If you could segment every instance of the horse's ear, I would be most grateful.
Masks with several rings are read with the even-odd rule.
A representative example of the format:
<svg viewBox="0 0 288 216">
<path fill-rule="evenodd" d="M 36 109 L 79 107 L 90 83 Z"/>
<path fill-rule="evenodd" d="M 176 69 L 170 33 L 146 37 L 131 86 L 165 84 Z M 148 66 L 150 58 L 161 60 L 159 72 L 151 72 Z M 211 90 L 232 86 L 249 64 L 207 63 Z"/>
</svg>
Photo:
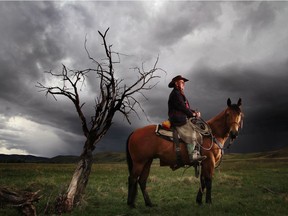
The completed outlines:
<svg viewBox="0 0 288 216">
<path fill-rule="evenodd" d="M 242 99 L 240 97 L 237 103 L 237 107 L 238 105 L 240 107 L 242 104 Z"/>
<path fill-rule="evenodd" d="M 228 98 L 227 103 L 228 107 L 232 106 L 231 105 L 231 100 L 232 99 Z"/>
</svg>

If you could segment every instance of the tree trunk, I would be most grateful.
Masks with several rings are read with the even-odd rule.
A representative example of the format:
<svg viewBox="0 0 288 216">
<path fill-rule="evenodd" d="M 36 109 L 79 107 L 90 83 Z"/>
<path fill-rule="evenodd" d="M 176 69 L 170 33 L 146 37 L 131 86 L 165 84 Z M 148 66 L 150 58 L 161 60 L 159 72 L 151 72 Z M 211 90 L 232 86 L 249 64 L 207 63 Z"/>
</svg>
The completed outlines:
<svg viewBox="0 0 288 216">
<path fill-rule="evenodd" d="M 64 212 L 68 212 L 72 211 L 73 207 L 78 205 L 81 201 L 81 199 L 87 185 L 92 166 L 93 162 L 93 157 L 92 152 L 93 150 L 88 148 L 85 144 L 84 149 L 84 150 L 82 154 L 75 170 L 71 181 L 68 189 L 64 197 L 58 197 L 58 199 L 56 205 L 56 212 L 60 214 Z M 87 145 L 87 140 L 86 143 Z"/>
</svg>

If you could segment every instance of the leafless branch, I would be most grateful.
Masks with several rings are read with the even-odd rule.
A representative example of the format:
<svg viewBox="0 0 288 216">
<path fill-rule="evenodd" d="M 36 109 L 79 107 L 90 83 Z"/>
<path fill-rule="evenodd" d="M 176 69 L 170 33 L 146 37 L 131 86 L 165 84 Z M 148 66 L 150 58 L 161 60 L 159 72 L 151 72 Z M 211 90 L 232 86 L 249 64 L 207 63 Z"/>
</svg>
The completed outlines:
<svg viewBox="0 0 288 216">
<path fill-rule="evenodd" d="M 93 145 L 106 133 L 111 125 L 114 114 L 118 111 L 123 114 L 128 123 L 131 124 L 130 118 L 130 114 L 133 113 L 140 119 L 136 106 L 147 116 L 142 106 L 136 97 L 136 93 L 147 99 L 143 91 L 148 91 L 154 88 L 158 82 L 152 83 L 153 80 L 160 78 L 160 76 L 156 75 L 156 71 L 161 69 L 156 67 L 160 56 L 158 56 L 151 70 L 145 71 L 143 62 L 141 69 L 138 67 L 132 68 L 138 75 L 137 79 L 130 85 L 125 84 L 123 79 L 119 80 L 115 78 L 114 64 L 120 62 L 121 53 L 112 51 L 112 45 L 107 45 L 106 38 L 109 28 L 104 33 L 98 32 L 102 39 L 106 58 L 100 62 L 92 57 L 87 47 L 87 37 L 85 37 L 84 47 L 88 57 L 97 66 L 94 69 L 90 68 L 82 70 L 70 70 L 63 64 L 60 73 L 55 73 L 51 71 L 45 72 L 51 76 L 58 78 L 62 81 L 62 86 L 47 86 L 41 83 L 36 85 L 40 90 L 46 92 L 46 96 L 51 95 L 56 101 L 58 96 L 64 96 L 72 101 L 77 111 L 79 117 L 82 123 L 82 127 L 85 137 L 93 137 Z M 97 98 L 95 100 L 95 111 L 94 116 L 91 117 L 90 127 L 88 127 L 85 116 L 82 109 L 85 103 L 81 103 L 78 92 L 80 83 L 81 83 L 81 89 L 85 82 L 87 77 L 91 72 L 96 73 L 99 80 L 99 90 Z M 117 60 L 113 61 L 113 54 L 117 55 Z"/>
</svg>

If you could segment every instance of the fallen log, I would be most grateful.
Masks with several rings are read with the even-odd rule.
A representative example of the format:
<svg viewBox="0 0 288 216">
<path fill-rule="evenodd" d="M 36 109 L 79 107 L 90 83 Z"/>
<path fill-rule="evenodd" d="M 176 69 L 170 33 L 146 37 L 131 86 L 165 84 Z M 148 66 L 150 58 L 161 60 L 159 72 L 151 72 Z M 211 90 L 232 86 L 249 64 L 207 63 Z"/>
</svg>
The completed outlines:
<svg viewBox="0 0 288 216">
<path fill-rule="evenodd" d="M 14 190 L 4 187 L 0 187 L 0 201 L 1 205 L 5 205 L 15 207 L 19 209 L 22 213 L 23 215 L 28 216 L 37 216 L 36 207 L 34 206 L 34 202 L 38 202 L 39 201 L 41 197 L 39 194 L 40 190 L 36 192 Z"/>
</svg>

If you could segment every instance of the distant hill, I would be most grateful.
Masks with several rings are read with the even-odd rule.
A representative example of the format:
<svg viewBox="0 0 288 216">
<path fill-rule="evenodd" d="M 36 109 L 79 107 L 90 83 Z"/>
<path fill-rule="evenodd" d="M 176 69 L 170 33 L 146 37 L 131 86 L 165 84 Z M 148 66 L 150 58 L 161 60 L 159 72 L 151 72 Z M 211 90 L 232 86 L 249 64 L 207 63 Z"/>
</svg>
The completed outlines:
<svg viewBox="0 0 288 216">
<path fill-rule="evenodd" d="M 43 157 L 39 157 L 31 155 L 19 155 L 13 154 L 15 155 L 10 155 L 0 154 L 0 162 L 3 163 L 46 163 L 50 160 L 47 158 Z"/>
<path fill-rule="evenodd" d="M 57 163 L 61 164 L 66 163 L 77 163 L 80 158 L 77 156 L 58 156 L 51 158 L 39 157 L 31 155 L 10 155 L 0 154 L 0 163 Z M 265 152 L 253 153 L 241 154 L 237 154 L 233 153 L 225 155 L 224 160 L 239 159 L 255 159 L 259 158 L 264 159 L 277 159 L 281 158 L 288 159 L 288 147 L 277 150 Z M 105 152 L 101 153 L 96 153 L 93 157 L 93 163 L 126 163 L 126 155 L 123 151 L 122 153 L 116 152 Z"/>
<path fill-rule="evenodd" d="M 241 154 L 233 153 L 225 155 L 224 159 L 230 160 L 233 159 L 253 159 L 251 160 L 258 159 L 264 159 L 262 160 L 271 159 L 282 159 L 288 160 L 288 147 L 286 147 L 281 149 L 272 151 L 262 152 L 251 153 Z"/>
<path fill-rule="evenodd" d="M 0 154 L 0 163 L 60 163 L 77 163 L 80 157 L 76 156 L 65 156 L 58 156 L 51 158 L 39 157 L 31 155 L 10 155 Z M 93 162 L 96 163 L 116 163 L 125 162 L 126 158 L 125 153 L 109 152 L 105 153 L 96 153 L 93 157 Z"/>
<path fill-rule="evenodd" d="M 49 159 L 48 163 L 56 163 L 60 164 L 73 163 L 77 163 L 79 161 L 79 157 L 77 156 L 68 155 L 62 156 L 60 155 Z"/>
<path fill-rule="evenodd" d="M 126 153 L 122 152 L 106 152 L 102 153 L 96 153 L 94 156 L 94 163 L 111 163 L 111 162 L 115 163 L 119 163 L 124 162 L 126 163 Z"/>
</svg>

